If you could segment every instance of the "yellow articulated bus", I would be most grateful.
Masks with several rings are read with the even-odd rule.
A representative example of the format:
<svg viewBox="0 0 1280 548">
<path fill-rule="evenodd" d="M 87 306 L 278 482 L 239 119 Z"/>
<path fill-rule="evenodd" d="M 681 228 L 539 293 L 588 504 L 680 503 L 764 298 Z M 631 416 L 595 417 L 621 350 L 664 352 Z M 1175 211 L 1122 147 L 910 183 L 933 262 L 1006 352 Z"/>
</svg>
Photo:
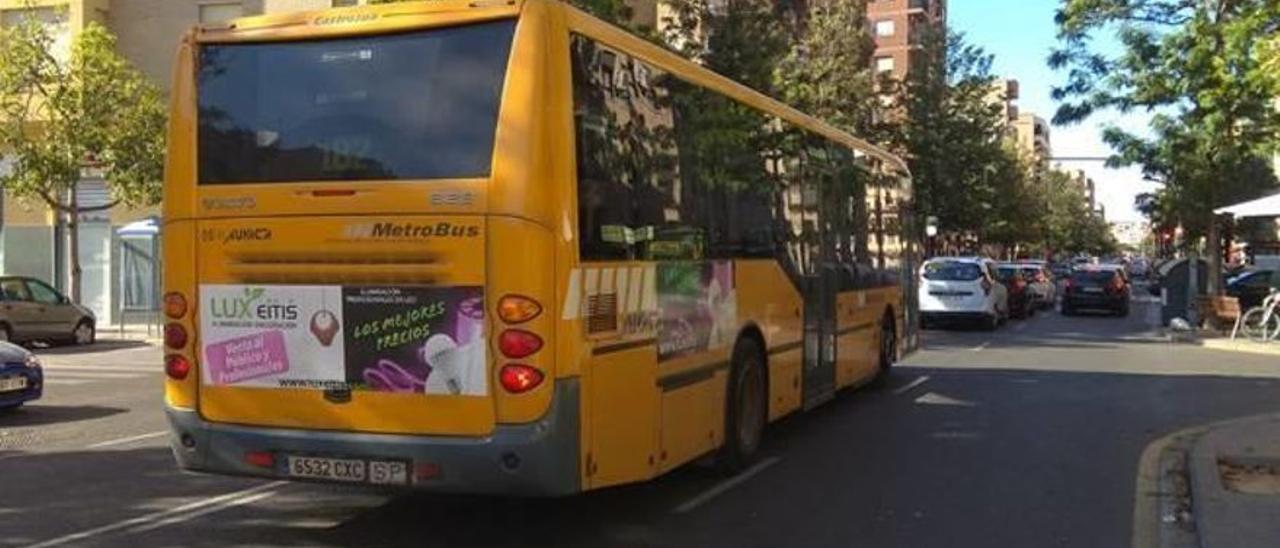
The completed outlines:
<svg viewBox="0 0 1280 548">
<path fill-rule="evenodd" d="M 398 486 L 450 492 L 558 495 L 649 479 L 703 456 L 715 456 L 728 469 L 742 468 L 757 453 L 767 423 L 831 399 L 836 391 L 880 379 L 914 341 L 911 280 L 918 246 L 910 239 L 910 178 L 900 159 L 560 2 L 445 0 L 251 18 L 193 30 L 182 43 L 175 68 L 165 198 L 165 398 L 176 459 L 183 469 L 235 475 Z"/>
</svg>

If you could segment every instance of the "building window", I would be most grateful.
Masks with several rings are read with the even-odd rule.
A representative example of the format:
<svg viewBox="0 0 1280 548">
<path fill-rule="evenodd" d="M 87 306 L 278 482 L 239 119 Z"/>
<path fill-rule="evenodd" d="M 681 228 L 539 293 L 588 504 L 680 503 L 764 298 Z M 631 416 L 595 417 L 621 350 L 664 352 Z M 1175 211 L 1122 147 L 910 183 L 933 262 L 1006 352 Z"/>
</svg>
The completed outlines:
<svg viewBox="0 0 1280 548">
<path fill-rule="evenodd" d="M 244 16 L 244 9 L 241 2 L 225 2 L 223 3 L 212 3 L 199 5 L 199 22 L 203 24 L 211 24 L 224 23 L 237 18 Z"/>
<path fill-rule="evenodd" d="M 52 38 L 51 53 L 56 60 L 64 63 L 69 60 L 71 51 L 71 39 L 72 35 L 69 23 L 67 10 L 56 7 L 36 7 L 4 10 L 0 10 L 0 28 L 17 25 L 27 21 L 33 20 L 45 29 Z"/>
<path fill-rule="evenodd" d="M 886 37 L 891 36 L 895 34 L 895 22 L 892 20 L 884 20 L 875 22 L 875 33 L 877 36 Z"/>
<path fill-rule="evenodd" d="M 891 57 L 885 56 L 887 57 L 877 57 L 875 60 L 875 64 L 877 72 L 891 72 L 895 69 L 894 59 Z"/>
</svg>

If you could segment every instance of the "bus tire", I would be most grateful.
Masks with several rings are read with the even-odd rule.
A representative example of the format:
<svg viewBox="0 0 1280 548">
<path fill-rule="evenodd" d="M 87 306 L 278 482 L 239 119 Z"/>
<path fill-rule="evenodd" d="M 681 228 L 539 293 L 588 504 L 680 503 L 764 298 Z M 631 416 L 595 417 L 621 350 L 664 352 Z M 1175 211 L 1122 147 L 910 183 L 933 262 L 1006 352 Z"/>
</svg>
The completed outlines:
<svg viewBox="0 0 1280 548">
<path fill-rule="evenodd" d="M 759 344 L 754 339 L 742 338 L 734 347 L 726 399 L 724 441 L 716 457 L 716 467 L 726 475 L 736 474 L 751 464 L 759 449 L 767 419 L 767 387 L 764 356 Z"/>
</svg>

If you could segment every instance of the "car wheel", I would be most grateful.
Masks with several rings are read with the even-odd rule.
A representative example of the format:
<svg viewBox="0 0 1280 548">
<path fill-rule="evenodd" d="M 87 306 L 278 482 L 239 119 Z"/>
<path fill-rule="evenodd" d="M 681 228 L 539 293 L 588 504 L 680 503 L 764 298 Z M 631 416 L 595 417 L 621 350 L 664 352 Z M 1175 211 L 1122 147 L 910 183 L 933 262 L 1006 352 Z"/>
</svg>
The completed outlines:
<svg viewBox="0 0 1280 548">
<path fill-rule="evenodd" d="M 729 397 L 726 401 L 725 426 L 725 440 L 716 458 L 717 469 L 726 474 L 734 474 L 746 468 L 755 456 L 760 446 L 767 417 L 767 390 L 763 354 L 757 343 L 749 339 L 741 339 L 735 347 L 729 381 Z"/>
<path fill-rule="evenodd" d="M 995 331 L 999 326 L 1001 322 L 998 312 L 997 314 L 993 314 L 983 319 L 982 328 L 987 331 Z"/>
<path fill-rule="evenodd" d="M 73 332 L 73 340 L 74 344 L 82 346 L 93 344 L 96 340 L 96 330 L 94 324 L 88 320 L 82 320 L 77 326 Z"/>
<path fill-rule="evenodd" d="M 1122 318 L 1128 317 L 1130 313 L 1130 308 L 1128 305 L 1124 305 L 1117 311 L 1117 315 Z"/>
</svg>

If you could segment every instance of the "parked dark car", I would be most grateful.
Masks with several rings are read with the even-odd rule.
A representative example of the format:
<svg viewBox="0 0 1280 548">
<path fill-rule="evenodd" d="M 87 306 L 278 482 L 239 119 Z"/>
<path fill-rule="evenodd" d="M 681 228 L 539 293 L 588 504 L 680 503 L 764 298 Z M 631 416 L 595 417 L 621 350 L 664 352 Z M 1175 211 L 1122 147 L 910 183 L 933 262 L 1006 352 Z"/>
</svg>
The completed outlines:
<svg viewBox="0 0 1280 548">
<path fill-rule="evenodd" d="M 996 270 L 995 274 L 998 281 L 1007 288 L 1008 310 L 1010 317 L 1018 319 L 1024 319 L 1029 317 L 1033 314 L 1036 307 L 1036 297 L 1030 289 L 1030 285 L 1024 276 L 1022 269 L 1017 264 L 1001 264 Z"/>
<path fill-rule="evenodd" d="M 1239 273 L 1229 278 L 1226 287 L 1227 295 L 1238 298 L 1242 311 L 1253 307 L 1261 305 L 1263 300 L 1269 295 L 1272 289 L 1280 289 L 1280 273 L 1270 270 L 1252 270 Z"/>
<path fill-rule="evenodd" d="M 0 277 L 0 341 L 25 342 L 31 341 L 64 342 L 87 345 L 95 341 L 95 317 L 92 311 L 85 307 L 75 303 L 42 281 L 23 277 Z"/>
<path fill-rule="evenodd" d="M 1072 265 L 1068 263 L 1053 263 L 1049 268 L 1056 279 L 1063 279 L 1068 277 L 1072 270 Z"/>
<path fill-rule="evenodd" d="M 1128 316 L 1130 308 L 1130 286 L 1121 268 L 1110 266 L 1085 266 L 1074 271 L 1065 283 L 1062 304 L 1062 315 L 1072 315 L 1081 310 L 1100 310 L 1109 311 L 1119 316 Z"/>
<path fill-rule="evenodd" d="M 16 408 L 27 402 L 41 398 L 43 385 L 43 374 L 40 362 L 31 352 L 19 346 L 6 342 L 0 342 L 0 411 Z"/>
</svg>

